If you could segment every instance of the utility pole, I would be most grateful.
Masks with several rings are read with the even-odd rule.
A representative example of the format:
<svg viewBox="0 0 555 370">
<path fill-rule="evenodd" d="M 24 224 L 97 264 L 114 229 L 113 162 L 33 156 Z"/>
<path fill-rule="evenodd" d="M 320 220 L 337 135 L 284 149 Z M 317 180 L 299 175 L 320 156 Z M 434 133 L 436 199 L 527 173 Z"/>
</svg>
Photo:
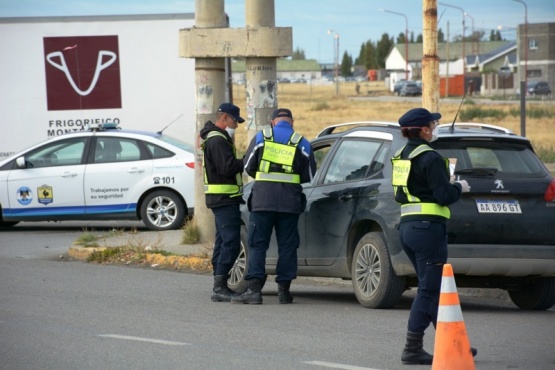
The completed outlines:
<svg viewBox="0 0 555 370">
<path fill-rule="evenodd" d="M 196 108 L 197 115 L 195 139 L 195 218 L 199 227 L 202 242 L 213 242 L 215 231 L 213 214 L 205 207 L 203 161 L 203 153 L 200 147 L 201 141 L 199 135 L 200 130 L 208 120 L 215 120 L 218 106 L 225 101 L 225 58 L 240 57 L 247 57 L 247 83 L 253 90 L 247 92 L 247 111 L 246 124 L 249 130 L 259 129 L 269 123 L 271 111 L 277 107 L 276 57 L 288 56 L 292 54 L 292 27 L 278 28 L 274 27 L 274 0 L 246 0 L 247 28 L 228 28 L 224 5 L 224 0 L 195 0 L 195 27 L 179 30 L 179 57 L 195 58 Z"/>
<path fill-rule="evenodd" d="M 423 58 L 422 62 L 423 70 L 423 75 L 422 79 L 423 83 L 422 106 L 430 111 L 435 112 L 439 112 L 439 58 L 437 55 L 437 0 L 423 0 Z"/>
</svg>

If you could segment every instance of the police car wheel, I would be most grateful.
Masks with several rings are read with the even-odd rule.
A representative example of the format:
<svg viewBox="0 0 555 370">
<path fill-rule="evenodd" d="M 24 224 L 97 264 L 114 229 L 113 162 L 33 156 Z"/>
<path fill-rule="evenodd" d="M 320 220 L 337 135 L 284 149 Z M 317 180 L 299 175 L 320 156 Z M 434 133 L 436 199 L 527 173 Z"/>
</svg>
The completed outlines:
<svg viewBox="0 0 555 370">
<path fill-rule="evenodd" d="M 229 277 L 227 283 L 228 287 L 235 292 L 240 294 L 244 292 L 247 288 L 247 283 L 245 277 L 247 273 L 248 267 L 247 262 L 248 258 L 247 237 L 247 228 L 244 224 L 241 227 L 241 246 L 239 255 L 229 273 Z M 267 278 L 266 274 L 262 281 L 262 287 L 264 286 Z"/>
<path fill-rule="evenodd" d="M 152 230 L 165 230 L 178 229 L 183 226 L 186 215 L 186 207 L 184 201 L 176 193 L 165 190 L 158 190 L 146 196 L 141 205 L 141 218 L 146 227 Z"/>
<path fill-rule="evenodd" d="M 398 302 L 405 288 L 405 278 L 396 275 L 391 264 L 389 253 L 382 232 L 369 232 L 362 237 L 358 243 L 353 256 L 351 273 L 353 286 L 356 297 L 361 305 L 368 308 L 391 308 Z"/>
</svg>

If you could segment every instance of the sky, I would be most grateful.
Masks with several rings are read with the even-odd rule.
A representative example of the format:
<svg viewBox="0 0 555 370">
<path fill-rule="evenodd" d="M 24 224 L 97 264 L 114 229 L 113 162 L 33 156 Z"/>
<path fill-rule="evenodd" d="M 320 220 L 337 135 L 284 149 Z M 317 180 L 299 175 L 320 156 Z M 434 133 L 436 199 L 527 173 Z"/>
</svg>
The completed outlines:
<svg viewBox="0 0 555 370">
<path fill-rule="evenodd" d="M 412 31 L 415 37 L 422 32 L 422 0 L 274 0 L 275 18 L 275 27 L 293 27 L 293 49 L 302 49 L 307 59 L 315 59 L 322 63 L 334 63 L 334 33 L 339 35 L 339 58 L 346 51 L 355 59 L 359 54 L 361 45 L 369 40 L 377 42 L 384 32 L 396 37 L 405 31 L 405 25 L 408 24 L 409 38 Z M 195 0 L 0 0 L 0 17 L 32 17 L 55 16 L 137 14 L 195 13 Z M 450 38 L 462 34 L 463 12 L 469 15 L 465 17 L 465 35 L 471 34 L 473 20 L 475 30 L 483 30 L 488 37 L 491 30 L 496 30 L 501 26 L 501 35 L 508 40 L 516 40 L 516 27 L 525 21 L 525 7 L 523 3 L 512 0 L 443 0 L 438 2 L 438 27 L 446 34 L 448 22 Z M 555 22 L 555 0 L 523 0 L 527 6 L 528 23 Z M 229 16 L 231 28 L 240 28 L 245 26 L 245 0 L 224 0 L 225 11 Z M 404 16 L 388 12 L 405 14 L 407 21 Z"/>
</svg>

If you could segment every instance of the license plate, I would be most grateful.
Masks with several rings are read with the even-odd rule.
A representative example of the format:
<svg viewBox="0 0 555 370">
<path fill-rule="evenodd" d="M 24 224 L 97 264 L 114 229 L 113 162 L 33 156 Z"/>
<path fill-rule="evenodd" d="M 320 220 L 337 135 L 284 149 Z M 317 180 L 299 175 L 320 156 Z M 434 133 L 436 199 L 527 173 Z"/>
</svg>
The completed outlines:
<svg viewBox="0 0 555 370">
<path fill-rule="evenodd" d="M 479 213 L 489 213 L 518 214 L 522 213 L 518 200 L 500 200 L 480 199 L 476 199 L 476 203 L 477 209 Z"/>
</svg>

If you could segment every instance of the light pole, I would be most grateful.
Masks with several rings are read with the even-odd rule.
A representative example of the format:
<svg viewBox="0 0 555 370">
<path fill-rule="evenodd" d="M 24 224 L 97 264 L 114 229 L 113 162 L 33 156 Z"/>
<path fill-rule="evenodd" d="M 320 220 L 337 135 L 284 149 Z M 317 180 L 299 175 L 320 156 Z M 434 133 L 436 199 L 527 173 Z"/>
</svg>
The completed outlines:
<svg viewBox="0 0 555 370">
<path fill-rule="evenodd" d="M 527 4 L 522 0 L 512 0 L 523 4 L 525 9 L 524 39 L 524 49 L 525 53 L 524 70 L 524 79 L 522 79 L 522 74 L 520 71 L 520 64 L 519 62 L 520 86 L 520 95 L 521 127 L 521 136 L 526 136 L 526 95 L 528 91 L 527 84 L 527 70 L 528 52 L 529 44 L 528 46 L 527 23 Z M 520 33 L 519 36 L 519 45 L 521 45 L 520 40 Z M 519 59 L 520 57 L 520 49 L 519 51 Z"/>
<path fill-rule="evenodd" d="M 463 41 L 462 48 L 463 68 L 463 75 L 467 74 L 466 73 L 466 64 L 465 43 L 465 12 L 462 8 L 452 5 L 440 2 L 437 3 L 439 4 L 448 7 L 454 8 L 457 9 L 461 11 L 463 15 L 462 20 L 462 43 Z"/>
<path fill-rule="evenodd" d="M 525 83 L 524 86 L 527 90 L 527 68 L 528 54 L 528 50 L 529 46 L 528 45 L 527 24 L 527 4 L 522 0 L 514 0 L 512 1 L 518 2 L 524 5 L 525 10 L 525 14 L 524 35 L 524 52 L 525 50 L 524 59 L 524 80 L 522 77 L 522 73 L 521 75 L 519 71 L 520 77 L 522 82 L 523 79 Z M 520 72 L 520 67 L 519 70 Z"/>
<path fill-rule="evenodd" d="M 328 35 L 332 35 L 333 33 L 334 43 L 334 73 L 336 96 L 340 95 L 339 94 L 339 79 L 338 81 L 339 73 L 339 34 L 332 29 L 327 30 Z"/>
<path fill-rule="evenodd" d="M 405 17 L 405 80 L 409 81 L 408 80 L 408 65 L 409 61 L 408 56 L 408 19 L 406 15 L 402 13 L 397 12 L 384 9 L 379 9 L 379 11 L 394 14 Z"/>
<path fill-rule="evenodd" d="M 471 38 L 472 44 L 472 54 L 475 55 L 479 54 L 479 40 L 478 37 L 475 41 L 475 37 L 474 18 L 468 13 L 466 12 L 464 13 L 465 17 L 469 17 L 471 20 L 472 27 L 471 25 L 472 34 Z M 475 43 L 477 43 L 478 45 L 478 51 L 475 50 Z"/>
</svg>

